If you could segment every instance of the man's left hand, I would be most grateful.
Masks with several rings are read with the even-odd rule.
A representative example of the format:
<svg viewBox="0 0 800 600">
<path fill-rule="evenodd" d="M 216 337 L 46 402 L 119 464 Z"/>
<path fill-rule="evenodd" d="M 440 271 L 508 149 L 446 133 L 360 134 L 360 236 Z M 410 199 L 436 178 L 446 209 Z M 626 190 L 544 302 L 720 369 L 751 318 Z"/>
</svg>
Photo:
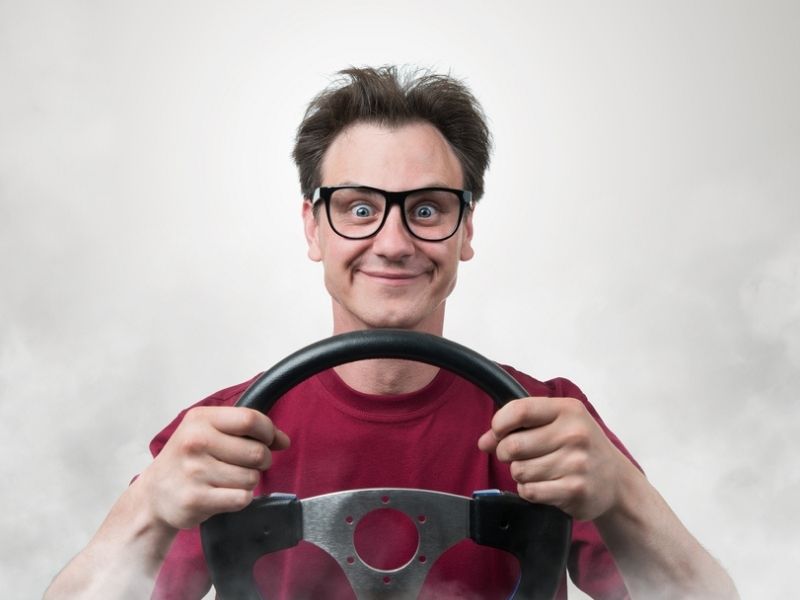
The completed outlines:
<svg viewBox="0 0 800 600">
<path fill-rule="evenodd" d="M 554 505 L 579 520 L 590 520 L 601 516 L 615 505 L 624 469 L 636 468 L 611 442 L 580 400 L 572 398 L 529 397 L 511 401 L 496 412 L 491 424 L 491 429 L 482 435 L 478 442 L 479 449 L 488 453 L 494 452 L 499 460 L 510 464 L 511 475 L 518 485 L 518 494 L 531 502 Z"/>
</svg>

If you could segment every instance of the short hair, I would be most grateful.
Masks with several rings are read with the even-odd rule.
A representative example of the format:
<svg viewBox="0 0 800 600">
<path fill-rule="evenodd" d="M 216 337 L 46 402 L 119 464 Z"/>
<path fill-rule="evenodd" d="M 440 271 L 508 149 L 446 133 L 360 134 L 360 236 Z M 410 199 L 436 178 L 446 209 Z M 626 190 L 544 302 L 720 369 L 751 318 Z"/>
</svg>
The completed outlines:
<svg viewBox="0 0 800 600">
<path fill-rule="evenodd" d="M 489 164 L 491 147 L 491 137 L 482 108 L 465 84 L 449 75 L 437 74 L 421 69 L 399 69 L 395 66 L 349 68 L 338 72 L 339 77 L 311 101 L 299 126 L 292 156 L 298 168 L 301 188 L 304 198 L 311 198 L 315 188 L 321 185 L 321 166 L 326 151 L 337 136 L 348 127 L 357 123 L 370 123 L 393 127 L 419 122 L 427 122 L 437 128 L 448 142 L 461 164 L 465 188 L 471 190 L 475 201 L 480 199 L 484 190 L 484 174 Z"/>
</svg>

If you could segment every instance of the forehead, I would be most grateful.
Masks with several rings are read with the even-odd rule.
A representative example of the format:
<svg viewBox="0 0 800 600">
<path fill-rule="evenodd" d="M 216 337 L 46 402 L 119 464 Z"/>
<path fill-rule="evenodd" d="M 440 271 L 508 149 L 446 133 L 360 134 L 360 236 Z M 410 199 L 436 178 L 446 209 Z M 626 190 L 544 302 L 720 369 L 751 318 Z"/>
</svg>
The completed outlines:
<svg viewBox="0 0 800 600">
<path fill-rule="evenodd" d="M 397 191 L 422 187 L 437 186 L 459 188 L 463 187 L 463 173 L 460 162 L 442 133 L 429 123 L 419 122 L 396 127 L 367 123 L 357 123 L 343 130 L 334 140 L 324 155 L 321 168 L 322 184 L 327 186 L 353 184 L 367 185 L 392 191 Z"/>
</svg>

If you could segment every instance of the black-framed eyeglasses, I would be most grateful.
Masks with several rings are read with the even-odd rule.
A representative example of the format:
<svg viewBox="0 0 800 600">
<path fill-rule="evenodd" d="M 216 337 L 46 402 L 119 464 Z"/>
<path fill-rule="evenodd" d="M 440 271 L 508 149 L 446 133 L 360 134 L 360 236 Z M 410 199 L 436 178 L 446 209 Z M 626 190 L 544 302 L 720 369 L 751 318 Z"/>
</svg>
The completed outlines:
<svg viewBox="0 0 800 600">
<path fill-rule="evenodd" d="M 338 186 L 316 188 L 312 198 L 312 205 L 322 200 L 325 204 L 328 220 L 335 233 L 347 239 L 360 240 L 375 236 L 384 225 L 392 206 L 398 204 L 403 223 L 412 236 L 424 241 L 443 241 L 453 236 L 458 229 L 465 211 L 473 201 L 471 191 L 437 187 L 423 188 L 398 192 L 391 192 L 366 186 Z"/>
</svg>

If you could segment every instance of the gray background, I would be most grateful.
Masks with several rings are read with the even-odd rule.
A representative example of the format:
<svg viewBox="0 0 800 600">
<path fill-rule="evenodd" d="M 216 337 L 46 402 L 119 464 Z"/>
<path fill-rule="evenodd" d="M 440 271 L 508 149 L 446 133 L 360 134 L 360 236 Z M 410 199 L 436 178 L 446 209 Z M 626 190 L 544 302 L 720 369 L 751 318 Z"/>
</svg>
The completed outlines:
<svg viewBox="0 0 800 600">
<path fill-rule="evenodd" d="M 296 348 L 329 334 L 331 317 L 319 266 L 306 260 L 295 171 L 288 154 L 305 105 L 335 71 L 350 64 L 412 63 L 426 65 L 466 78 L 486 108 L 497 145 L 484 199 L 476 212 L 476 259 L 463 265 L 459 287 L 449 303 L 446 335 L 541 378 L 568 376 L 582 387 L 687 525 L 730 570 L 746 598 L 792 598 L 790 578 L 800 561 L 796 507 L 800 501 L 797 386 L 800 382 L 800 10 L 796 2 L 531 2 L 411 1 L 380 4 L 347 2 L 0 2 L 0 422 L 2 489 L 0 493 L 0 583 L 3 597 L 36 598 L 57 569 L 82 547 L 131 477 L 148 463 L 148 441 L 178 410 L 218 389 L 246 379 Z"/>
</svg>

